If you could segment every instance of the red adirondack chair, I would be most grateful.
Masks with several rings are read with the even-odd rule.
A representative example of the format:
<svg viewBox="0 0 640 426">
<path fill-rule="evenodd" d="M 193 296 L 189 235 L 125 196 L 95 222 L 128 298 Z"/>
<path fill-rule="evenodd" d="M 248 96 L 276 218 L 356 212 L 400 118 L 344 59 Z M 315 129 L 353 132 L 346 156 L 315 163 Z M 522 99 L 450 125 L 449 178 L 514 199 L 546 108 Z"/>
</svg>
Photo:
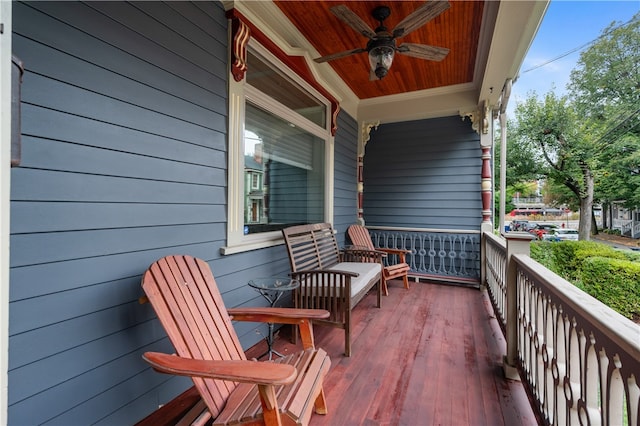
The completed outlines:
<svg viewBox="0 0 640 426">
<path fill-rule="evenodd" d="M 322 386 L 323 380 L 330 367 L 330 359 L 324 350 L 314 348 L 312 321 L 329 317 L 327 311 L 310 309 L 269 308 L 226 309 L 208 264 L 201 260 L 188 256 L 168 256 L 152 264 L 143 277 L 142 286 L 177 352 L 177 356 L 148 351 L 143 357 L 155 370 L 165 373 L 191 377 L 202 399 L 199 409 L 191 410 L 185 424 L 202 424 L 213 419 L 213 424 L 260 424 L 271 425 L 292 424 L 308 424 L 314 408 L 317 413 L 326 414 L 326 406 Z M 295 324 L 299 326 L 304 350 L 269 363 L 247 360 L 230 319 L 244 321 Z"/>
<path fill-rule="evenodd" d="M 368 231 L 364 226 L 358 225 L 350 225 L 347 232 L 352 243 L 356 246 L 361 246 L 371 250 L 381 251 L 389 255 L 397 255 L 398 262 L 384 266 L 383 271 L 383 291 L 385 295 L 388 295 L 387 281 L 392 279 L 401 278 L 406 289 L 409 289 L 408 274 L 410 267 L 406 262 L 406 255 L 410 251 L 402 249 L 380 248 L 375 247 Z"/>
</svg>

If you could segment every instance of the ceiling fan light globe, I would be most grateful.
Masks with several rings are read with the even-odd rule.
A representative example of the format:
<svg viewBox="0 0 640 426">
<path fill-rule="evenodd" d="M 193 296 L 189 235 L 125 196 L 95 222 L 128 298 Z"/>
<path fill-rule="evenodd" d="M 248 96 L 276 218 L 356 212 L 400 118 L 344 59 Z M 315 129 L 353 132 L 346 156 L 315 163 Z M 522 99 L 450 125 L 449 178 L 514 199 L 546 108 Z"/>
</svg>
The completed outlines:
<svg viewBox="0 0 640 426">
<path fill-rule="evenodd" d="M 395 50 L 392 46 L 386 45 L 382 45 L 373 48 L 369 50 L 368 54 L 369 58 L 370 69 L 375 73 L 378 78 L 383 78 L 387 73 L 392 64 L 394 56 Z"/>
</svg>

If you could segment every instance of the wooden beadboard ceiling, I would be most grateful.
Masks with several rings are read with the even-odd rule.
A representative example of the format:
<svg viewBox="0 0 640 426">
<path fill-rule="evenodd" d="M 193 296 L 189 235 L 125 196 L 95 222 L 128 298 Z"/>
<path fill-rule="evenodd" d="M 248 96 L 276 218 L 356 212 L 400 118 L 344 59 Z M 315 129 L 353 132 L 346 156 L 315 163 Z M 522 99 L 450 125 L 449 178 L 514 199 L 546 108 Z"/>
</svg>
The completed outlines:
<svg viewBox="0 0 640 426">
<path fill-rule="evenodd" d="M 359 99 L 364 99 L 473 82 L 474 73 L 484 6 L 484 1 L 451 1 L 450 8 L 437 17 L 407 36 L 398 39 L 398 43 L 409 42 L 450 48 L 448 56 L 440 63 L 396 54 L 388 75 L 384 79 L 370 81 L 368 59 L 366 52 L 328 62 L 326 66 L 331 66 L 356 95 Z M 276 1 L 276 4 L 322 56 L 337 52 L 365 47 L 368 39 L 357 33 L 330 12 L 332 6 L 345 4 L 357 14 L 375 30 L 379 23 L 371 16 L 371 11 L 378 6 L 389 6 L 392 14 L 384 21 L 388 29 L 393 29 L 397 23 L 425 2 L 421 1 Z"/>
</svg>

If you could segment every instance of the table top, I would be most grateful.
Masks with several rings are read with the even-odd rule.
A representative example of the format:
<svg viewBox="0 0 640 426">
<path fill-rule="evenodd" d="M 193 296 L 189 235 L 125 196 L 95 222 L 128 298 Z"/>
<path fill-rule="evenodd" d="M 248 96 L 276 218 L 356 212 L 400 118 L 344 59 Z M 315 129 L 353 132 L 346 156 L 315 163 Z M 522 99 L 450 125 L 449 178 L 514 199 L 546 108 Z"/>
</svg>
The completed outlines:
<svg viewBox="0 0 640 426">
<path fill-rule="evenodd" d="M 248 285 L 254 288 L 261 290 L 282 291 L 289 291 L 299 287 L 300 284 L 298 280 L 287 277 L 264 277 L 250 280 Z"/>
</svg>

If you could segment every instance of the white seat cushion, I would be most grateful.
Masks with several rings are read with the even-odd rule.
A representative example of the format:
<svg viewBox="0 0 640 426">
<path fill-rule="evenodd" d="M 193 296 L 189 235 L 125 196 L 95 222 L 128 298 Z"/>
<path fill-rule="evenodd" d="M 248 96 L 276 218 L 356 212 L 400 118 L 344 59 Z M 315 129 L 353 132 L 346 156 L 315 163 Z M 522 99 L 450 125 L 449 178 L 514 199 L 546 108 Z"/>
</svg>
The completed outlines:
<svg viewBox="0 0 640 426">
<path fill-rule="evenodd" d="M 350 262 L 341 262 L 327 269 L 334 270 L 352 272 L 358 274 L 358 277 L 352 278 L 351 285 L 351 297 L 358 293 L 369 283 L 374 279 L 381 274 L 381 265 L 378 263 Z"/>
</svg>

